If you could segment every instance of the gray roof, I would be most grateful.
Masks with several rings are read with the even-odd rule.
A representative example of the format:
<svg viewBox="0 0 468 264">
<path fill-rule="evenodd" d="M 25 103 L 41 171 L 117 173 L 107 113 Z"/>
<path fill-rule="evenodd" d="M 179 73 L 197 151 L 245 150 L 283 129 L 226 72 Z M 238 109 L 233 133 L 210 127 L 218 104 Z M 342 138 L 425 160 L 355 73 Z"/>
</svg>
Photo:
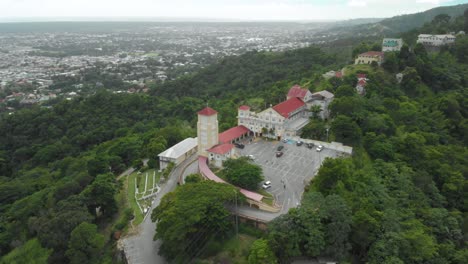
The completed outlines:
<svg viewBox="0 0 468 264">
<path fill-rule="evenodd" d="M 330 91 L 322 90 L 324 91 L 320 91 L 312 94 L 312 96 L 316 96 L 319 95 L 325 98 L 328 98 L 329 99 L 334 97 L 334 94 L 329 92 Z"/>
<path fill-rule="evenodd" d="M 196 147 L 197 147 L 198 143 L 197 138 L 186 138 L 186 139 L 182 141 L 168 149 L 158 155 L 159 157 L 163 157 L 176 159 L 181 156 L 183 155 L 190 150 Z"/>
</svg>

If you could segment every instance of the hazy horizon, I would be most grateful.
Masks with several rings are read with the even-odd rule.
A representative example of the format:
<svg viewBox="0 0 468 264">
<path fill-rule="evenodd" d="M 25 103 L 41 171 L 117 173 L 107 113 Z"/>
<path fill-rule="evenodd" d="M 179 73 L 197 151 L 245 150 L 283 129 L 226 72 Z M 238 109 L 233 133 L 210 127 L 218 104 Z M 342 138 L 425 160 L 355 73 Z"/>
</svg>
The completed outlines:
<svg viewBox="0 0 468 264">
<path fill-rule="evenodd" d="M 436 7 L 468 3 L 468 0 L 394 0 L 390 1 L 378 0 L 279 0 L 274 1 L 262 0 L 236 0 L 225 3 L 221 1 L 207 0 L 201 0 L 196 2 L 184 0 L 174 0 L 170 2 L 159 0 L 103 0 L 99 1 L 91 0 L 69 0 L 65 1 L 55 0 L 6 0 L 0 4 L 0 22 L 38 22 L 71 21 L 165 21 L 246 22 L 276 21 L 293 22 L 323 22 L 365 18 L 385 18 L 400 15 L 421 12 Z M 39 14 L 36 10 L 42 10 Z"/>
</svg>

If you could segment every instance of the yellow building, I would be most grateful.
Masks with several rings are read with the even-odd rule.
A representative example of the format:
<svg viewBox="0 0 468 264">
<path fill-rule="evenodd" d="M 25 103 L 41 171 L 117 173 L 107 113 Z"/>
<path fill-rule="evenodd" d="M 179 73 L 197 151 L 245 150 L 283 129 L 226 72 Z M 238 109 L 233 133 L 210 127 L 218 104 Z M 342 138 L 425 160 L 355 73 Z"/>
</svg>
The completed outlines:
<svg viewBox="0 0 468 264">
<path fill-rule="evenodd" d="M 370 64 L 375 61 L 380 66 L 384 59 L 384 54 L 383 52 L 375 51 L 370 51 L 358 55 L 358 56 L 355 61 L 355 64 Z"/>
</svg>

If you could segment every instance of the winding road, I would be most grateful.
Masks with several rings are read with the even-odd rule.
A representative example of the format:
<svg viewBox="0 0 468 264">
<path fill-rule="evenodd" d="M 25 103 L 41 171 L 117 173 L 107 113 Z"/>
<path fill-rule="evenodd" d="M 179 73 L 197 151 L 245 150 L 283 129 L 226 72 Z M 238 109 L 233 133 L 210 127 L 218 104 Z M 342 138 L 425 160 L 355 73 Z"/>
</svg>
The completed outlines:
<svg viewBox="0 0 468 264">
<path fill-rule="evenodd" d="M 174 190 L 177 185 L 178 177 L 182 174 L 185 176 L 189 174 L 197 172 L 198 168 L 198 164 L 195 162 L 198 156 L 194 154 L 174 169 L 171 173 L 166 183 L 162 187 L 160 192 L 153 201 L 151 208 L 141 224 L 131 231 L 130 231 L 128 236 L 122 239 L 122 244 L 129 264 L 163 264 L 168 263 L 165 259 L 158 254 L 159 248 L 161 244 L 161 240 L 153 241 L 155 233 L 156 224 L 151 221 L 151 213 L 154 208 L 158 206 L 162 198 L 166 194 Z"/>
</svg>

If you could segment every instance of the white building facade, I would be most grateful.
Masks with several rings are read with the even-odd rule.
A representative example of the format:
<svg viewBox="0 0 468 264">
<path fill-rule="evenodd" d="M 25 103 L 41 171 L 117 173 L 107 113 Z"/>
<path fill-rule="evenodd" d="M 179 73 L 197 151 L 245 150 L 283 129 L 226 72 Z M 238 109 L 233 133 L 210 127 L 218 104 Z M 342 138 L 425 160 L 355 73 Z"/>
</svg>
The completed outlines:
<svg viewBox="0 0 468 264">
<path fill-rule="evenodd" d="M 417 43 L 421 43 L 425 46 L 430 46 L 439 47 L 445 45 L 449 45 L 454 43 L 457 37 L 451 34 L 440 35 L 420 34 L 418 37 Z"/>
</svg>

